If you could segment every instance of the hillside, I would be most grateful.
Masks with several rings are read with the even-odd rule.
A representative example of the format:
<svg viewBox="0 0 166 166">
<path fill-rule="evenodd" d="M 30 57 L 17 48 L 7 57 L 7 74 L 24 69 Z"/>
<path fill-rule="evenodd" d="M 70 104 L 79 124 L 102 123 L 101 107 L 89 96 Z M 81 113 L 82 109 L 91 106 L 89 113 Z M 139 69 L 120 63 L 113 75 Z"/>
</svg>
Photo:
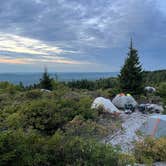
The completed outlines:
<svg viewBox="0 0 166 166">
<path fill-rule="evenodd" d="M 101 140 L 114 135 L 117 131 L 122 130 L 123 132 L 123 126 L 132 125 L 120 117 L 115 116 L 107 113 L 102 109 L 91 109 L 91 104 L 96 97 L 101 96 L 109 98 L 114 94 L 119 93 L 118 84 L 116 78 L 111 79 L 101 80 L 92 83 L 100 85 L 92 90 L 88 88 L 79 87 L 73 88 L 68 84 L 50 79 L 51 83 L 51 91 L 47 90 L 41 90 L 38 84 L 29 87 L 25 87 L 21 84 L 17 86 L 7 82 L 0 82 L 0 139 L 0 165 L 4 166 L 12 164 L 13 165 L 33 165 L 37 166 L 54 165 L 58 164 L 61 165 L 102 165 L 121 166 L 138 162 L 142 162 L 144 163 L 156 161 L 165 161 L 165 153 L 166 139 L 164 138 L 159 139 L 145 140 L 149 149 L 151 145 L 149 141 L 153 141 L 154 148 L 149 155 L 147 151 L 142 151 L 145 149 L 144 144 L 138 145 L 135 148 L 132 144 L 132 148 L 133 153 L 123 152 L 120 147 L 114 147 L 110 144 L 103 144 Z M 158 87 L 156 94 L 145 96 L 142 94 L 141 98 L 160 96 L 162 101 L 160 102 L 166 102 L 165 89 L 166 83 L 160 83 Z M 122 132 L 123 139 L 128 138 L 122 141 L 124 144 L 128 140 L 129 142 L 129 134 L 125 138 Z M 133 128 L 126 128 L 125 131 L 135 130 L 133 124 Z M 118 136 L 115 138 L 117 142 L 122 138 Z M 136 114 L 131 115 L 132 121 Z M 131 116 L 125 115 L 127 120 Z M 84 81 L 83 87 L 86 85 L 86 81 Z M 143 117 L 142 116 L 140 112 L 138 117 Z M 44 80 L 39 80 L 44 84 Z M 116 144 L 115 141 L 111 144 Z M 160 149 L 160 144 L 163 148 Z M 100 87 L 104 85 L 103 89 Z M 134 132 L 132 136 L 135 137 Z M 46 83 L 50 86 L 47 81 Z"/>
</svg>

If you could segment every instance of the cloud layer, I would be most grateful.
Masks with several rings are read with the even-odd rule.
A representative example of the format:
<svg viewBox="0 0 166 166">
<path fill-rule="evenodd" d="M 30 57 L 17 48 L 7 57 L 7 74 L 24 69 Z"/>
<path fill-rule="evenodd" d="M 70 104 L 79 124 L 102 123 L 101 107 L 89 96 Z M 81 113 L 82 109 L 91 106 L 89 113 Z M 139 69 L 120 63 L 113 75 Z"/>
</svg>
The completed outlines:
<svg viewBox="0 0 166 166">
<path fill-rule="evenodd" d="M 130 37 L 132 36 L 135 42 L 135 46 L 138 50 L 144 67 L 146 69 L 156 69 L 156 63 L 158 63 L 157 69 L 166 67 L 165 45 L 166 39 L 166 12 L 164 6 L 166 7 L 164 0 L 108 0 L 69 0 L 16 0 L 10 0 L 6 1 L 2 1 L 0 8 L 0 63 L 19 64 L 29 65 L 29 70 L 37 70 L 39 63 L 51 66 L 55 65 L 54 70 L 67 71 L 77 70 L 78 71 L 118 71 L 123 63 L 126 55 Z M 56 67 L 56 64 L 61 64 L 61 67 Z M 38 64 L 36 67 L 31 64 Z M 18 65 L 18 70 L 22 68 Z"/>
</svg>

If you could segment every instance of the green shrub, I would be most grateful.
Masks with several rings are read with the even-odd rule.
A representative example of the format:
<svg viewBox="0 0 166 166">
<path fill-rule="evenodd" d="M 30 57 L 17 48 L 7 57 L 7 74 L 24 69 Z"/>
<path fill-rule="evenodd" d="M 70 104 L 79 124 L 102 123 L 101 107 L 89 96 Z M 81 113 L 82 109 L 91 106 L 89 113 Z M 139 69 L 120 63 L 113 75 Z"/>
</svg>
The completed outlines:
<svg viewBox="0 0 166 166">
<path fill-rule="evenodd" d="M 0 119 L 0 127 L 2 128 L 13 129 L 21 128 L 20 127 L 25 129 L 32 128 L 37 130 L 45 134 L 52 134 L 58 129 L 63 127 L 66 123 L 70 121 L 77 115 L 81 115 L 84 119 L 88 120 L 89 119 L 95 119 L 97 116 L 97 112 L 91 109 L 90 110 L 91 104 L 91 99 L 87 97 L 81 97 L 76 103 L 75 99 L 67 99 L 63 98 L 57 99 L 52 95 L 46 96 L 42 96 L 41 100 L 40 97 L 41 93 L 35 90 L 36 91 L 30 91 L 25 93 L 26 97 L 24 96 L 22 97 L 26 100 L 24 101 L 23 102 L 21 98 L 19 103 L 14 103 L 10 106 L 6 106 L 5 108 L 0 111 L 1 118 Z"/>
<path fill-rule="evenodd" d="M 162 100 L 165 106 L 166 106 L 166 82 L 161 82 L 163 83 L 160 83 L 158 90 L 158 96 L 159 94 L 162 98 Z M 166 109 L 165 107 L 163 114 L 166 114 Z"/>
<path fill-rule="evenodd" d="M 128 155 L 126 160 L 118 149 L 111 146 L 100 143 L 96 141 L 96 137 L 99 139 L 107 134 L 107 129 L 98 123 L 99 112 L 90 108 L 93 100 L 93 92 L 85 90 L 80 92 L 79 90 L 73 92 L 63 84 L 57 84 L 56 90 L 55 90 L 50 93 L 43 93 L 39 90 L 17 91 L 11 95 L 7 92 L 0 94 L 0 161 L 0 165 L 4 166 L 8 165 L 15 166 L 31 165 L 38 166 L 61 165 L 59 166 L 72 165 L 110 165 L 114 166 L 119 164 L 124 165 L 132 162 L 132 157 Z M 107 94 L 108 91 L 104 91 L 103 94 Z"/>
<path fill-rule="evenodd" d="M 41 165 L 45 163 L 47 157 L 46 154 L 43 153 L 43 148 L 42 148 L 44 141 L 44 139 L 33 131 L 29 131 L 26 133 L 25 134 L 22 130 L 19 130 L 15 131 L 7 131 L 0 134 L 0 165 L 3 166 L 11 165 L 12 166 L 20 166 L 25 165 L 30 166 L 34 165 L 37 166 Z"/>
<path fill-rule="evenodd" d="M 125 166 L 130 165 L 134 166 L 135 162 L 135 157 L 133 155 L 129 154 L 122 154 L 124 153 L 118 155 L 118 166 Z"/>
<path fill-rule="evenodd" d="M 82 165 L 106 165 L 117 166 L 118 156 L 118 152 L 112 147 L 108 145 L 104 145 L 96 142 L 90 139 L 88 140 L 78 137 L 67 137 L 57 135 L 53 136 L 49 142 L 51 141 L 51 145 L 50 143 L 48 144 L 52 146 L 50 147 L 48 146 L 49 161 L 52 165 L 57 163 L 60 165 L 75 165 L 73 166 Z"/>
<path fill-rule="evenodd" d="M 162 84 L 161 82 L 158 88 L 158 93 L 161 97 L 166 98 L 166 82 L 163 82 Z"/>
<path fill-rule="evenodd" d="M 56 104 L 53 102 L 49 100 L 34 100 L 29 103 L 25 104 L 21 107 L 19 111 L 22 118 L 21 121 L 22 121 L 21 123 L 23 127 L 23 128 L 27 129 L 28 128 L 32 128 L 40 131 L 46 134 L 50 134 L 57 130 L 60 126 L 62 124 L 65 122 L 65 117 L 62 117 L 60 113 L 57 110 Z"/>
<path fill-rule="evenodd" d="M 19 85 L 15 85 L 6 81 L 2 82 L 0 82 L 0 92 L 3 93 L 15 94 L 17 91 L 21 91 L 22 89 Z"/>
<path fill-rule="evenodd" d="M 41 98 L 42 94 L 42 92 L 38 90 L 30 90 L 25 93 L 25 98 L 30 99 L 36 99 Z"/>
<path fill-rule="evenodd" d="M 108 130 L 104 126 L 100 125 L 95 122 L 91 120 L 86 120 L 81 116 L 75 116 L 75 118 L 71 121 L 64 127 L 66 134 L 72 136 L 70 135 L 79 136 L 85 138 L 92 138 L 97 139 L 102 138 L 108 134 Z"/>
<path fill-rule="evenodd" d="M 32 130 L 28 130 L 25 132 L 22 130 L 17 130 L 11 131 L 2 132 L 0 136 L 0 166 L 8 166 L 6 165 L 14 166 L 24 166 L 22 165 L 30 166 L 34 165 L 35 166 L 59 165 L 62 166 L 71 165 L 75 166 L 80 165 L 90 165 L 88 166 L 94 165 L 117 166 L 119 163 L 119 166 L 126 166 L 126 164 L 132 164 L 134 160 L 132 156 L 128 155 L 123 155 L 118 151 L 110 145 L 101 144 L 91 139 L 85 139 L 78 137 L 69 136 L 65 136 L 62 132 L 58 131 L 53 136 L 49 137 L 44 137 L 40 135 L 36 132 Z"/>
<path fill-rule="evenodd" d="M 161 138 L 157 139 L 149 137 L 147 138 L 143 141 L 141 142 L 137 142 L 135 146 L 135 156 L 137 160 L 137 161 L 142 162 L 142 163 L 146 161 L 146 162 L 157 161 L 166 161 L 166 138 Z"/>
</svg>

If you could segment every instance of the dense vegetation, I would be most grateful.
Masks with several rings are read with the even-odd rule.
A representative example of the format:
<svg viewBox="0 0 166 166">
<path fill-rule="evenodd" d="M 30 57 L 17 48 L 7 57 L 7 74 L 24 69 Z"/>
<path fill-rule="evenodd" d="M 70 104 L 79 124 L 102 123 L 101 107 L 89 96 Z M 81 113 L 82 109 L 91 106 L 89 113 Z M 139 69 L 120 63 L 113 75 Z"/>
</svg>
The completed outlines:
<svg viewBox="0 0 166 166">
<path fill-rule="evenodd" d="M 117 78 L 107 78 L 105 79 L 101 79 L 93 81 L 87 80 L 74 80 L 66 83 L 66 85 L 70 87 L 71 88 L 84 89 L 93 90 L 104 89 L 102 90 L 107 89 L 115 89 L 115 87 L 118 91 L 119 82 Z"/>
<path fill-rule="evenodd" d="M 105 145 L 97 141 L 107 135 L 108 131 L 113 132 L 120 125 L 117 123 L 118 119 L 113 119 L 108 128 L 103 125 L 99 121 L 101 115 L 101 111 L 94 110 L 90 109 L 92 101 L 97 94 L 87 91 L 74 91 L 60 83 L 53 83 L 57 85 L 52 92 L 43 92 L 39 90 L 41 89 L 26 90 L 19 86 L 5 82 L 0 84 L 0 130 L 1 131 L 0 138 L 0 165 L 30 165 L 39 166 L 46 165 L 116 165 L 122 165 L 135 162 L 133 156 L 127 155 L 127 160 L 118 149 L 114 148 L 110 145 Z M 102 92 L 96 92 L 101 94 Z"/>
<path fill-rule="evenodd" d="M 119 93 L 123 92 L 120 87 L 119 83 L 119 79 L 116 77 L 112 78 L 100 79 L 95 81 L 85 80 L 79 80 L 75 81 L 75 80 L 65 83 L 64 84 L 73 89 L 81 89 L 94 90 L 98 90 L 100 89 L 105 90 L 109 90 L 109 91 L 110 96 L 114 96 Z M 143 78 L 143 83 L 142 87 L 151 86 L 153 86 L 157 88 L 166 82 L 166 70 L 160 70 L 158 71 L 144 71 L 142 72 Z M 163 90 L 165 89 L 163 88 L 162 88 Z M 143 91 L 142 93 L 144 93 Z"/>
<path fill-rule="evenodd" d="M 29 87 L 24 87 L 22 84 L 18 85 L 14 85 L 7 82 L 1 82 L 0 85 L 0 147 L 0 166 L 15 165 L 19 166 L 26 165 L 33 166 L 68 165 L 102 165 L 121 166 L 137 162 L 151 162 L 157 160 L 164 160 L 165 150 L 159 155 L 160 143 L 162 147 L 166 146 L 164 141 L 161 139 L 154 144 L 153 150 L 150 155 L 143 146 L 145 146 L 144 142 L 136 145 L 135 156 L 122 153 L 118 147 L 116 148 L 99 142 L 99 140 L 108 134 L 115 131 L 119 127 L 121 122 L 119 118 L 112 117 L 109 115 L 104 115 L 101 110 L 91 110 L 91 104 L 94 98 L 98 96 L 102 96 L 110 98 L 114 94 L 120 92 L 117 78 L 101 79 L 97 81 L 75 81 L 67 83 L 58 82 L 49 78 L 50 77 L 45 78 L 45 73 L 42 78 L 49 79 L 49 85 L 51 82 L 52 91 L 42 91 L 39 89 L 46 85 L 41 84 Z M 157 91 L 157 95 L 161 96 L 164 103 L 166 100 L 165 91 L 166 87 L 166 83 L 159 83 Z M 100 119 L 108 120 L 109 125 L 107 126 L 103 123 L 101 123 Z M 93 83 L 92 88 L 86 86 L 88 82 Z M 41 79 L 42 82 L 45 79 Z"/>
<path fill-rule="evenodd" d="M 143 76 L 145 84 L 155 86 L 160 86 L 158 85 L 162 82 L 166 82 L 166 70 L 158 70 L 156 71 L 145 71 L 143 72 Z"/>
<path fill-rule="evenodd" d="M 134 151 L 137 161 L 139 161 L 141 163 L 146 163 L 148 165 L 153 165 L 151 164 L 155 161 L 166 161 L 166 138 L 161 138 L 157 139 L 149 137 L 146 138 L 146 139 L 141 142 L 137 142 L 135 146 L 135 153 Z"/>
</svg>

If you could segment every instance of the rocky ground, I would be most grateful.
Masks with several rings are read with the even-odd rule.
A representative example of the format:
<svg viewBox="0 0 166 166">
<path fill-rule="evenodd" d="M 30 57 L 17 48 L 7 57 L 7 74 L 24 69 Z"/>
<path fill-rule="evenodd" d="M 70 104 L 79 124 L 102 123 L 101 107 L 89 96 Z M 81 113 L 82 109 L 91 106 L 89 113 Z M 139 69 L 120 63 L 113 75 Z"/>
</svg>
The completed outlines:
<svg viewBox="0 0 166 166">
<path fill-rule="evenodd" d="M 122 149 L 122 151 L 127 152 L 131 152 L 131 151 L 133 147 L 133 142 L 140 140 L 142 138 L 137 133 L 138 130 L 141 126 L 147 119 L 150 115 L 140 113 L 140 112 L 137 111 L 129 115 L 127 114 L 122 113 L 120 116 L 121 116 L 123 122 L 122 123 L 122 128 L 119 130 L 114 134 L 113 135 L 111 134 L 104 139 L 105 144 L 106 143 L 110 143 L 115 146 L 116 145 L 120 145 Z"/>
<path fill-rule="evenodd" d="M 123 152 L 131 153 L 134 146 L 134 142 L 142 139 L 143 138 L 142 136 L 138 134 L 138 131 L 141 126 L 148 118 L 152 114 L 143 114 L 138 111 L 135 112 L 129 115 L 124 113 L 121 114 L 120 117 L 122 120 L 122 125 L 121 129 L 120 129 L 112 135 L 113 134 L 108 135 L 104 140 L 105 143 L 111 143 L 113 146 L 120 145 Z M 158 163 L 154 163 L 153 166 L 166 166 L 166 162 L 156 162 Z M 146 166 L 143 164 L 136 164 L 136 166 Z"/>
</svg>

